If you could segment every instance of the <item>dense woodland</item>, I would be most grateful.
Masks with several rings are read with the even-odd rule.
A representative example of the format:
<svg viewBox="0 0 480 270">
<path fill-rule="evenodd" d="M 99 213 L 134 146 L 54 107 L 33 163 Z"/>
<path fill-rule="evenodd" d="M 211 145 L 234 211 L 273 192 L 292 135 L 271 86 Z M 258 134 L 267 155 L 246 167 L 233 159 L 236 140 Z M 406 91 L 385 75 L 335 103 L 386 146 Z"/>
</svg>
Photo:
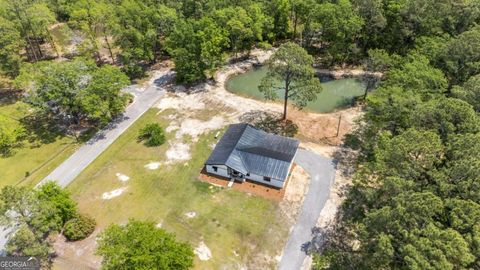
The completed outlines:
<svg viewBox="0 0 480 270">
<path fill-rule="evenodd" d="M 68 119 L 68 126 L 86 122 L 105 124 L 122 111 L 129 99 L 118 92 L 131 79 L 142 77 L 149 66 L 168 58 L 174 61 L 178 82 L 190 84 L 208 77 L 228 58 L 239 59 L 255 47 L 268 48 L 290 40 L 302 46 L 313 56 L 315 65 L 323 67 L 363 67 L 367 70 L 384 72 L 384 81 L 366 97 L 365 113 L 356 131 L 347 138 L 348 147 L 358 150 L 357 171 L 338 220 L 321 253 L 315 260 L 317 269 L 480 269 L 480 25 L 480 0 L 244 0 L 156 0 L 20 0 L 16 1 L 0 0 L 0 71 L 4 84 L 25 90 L 27 102 L 53 119 Z M 79 34 L 75 52 L 66 53 L 53 40 L 52 31 L 60 23 Z M 1 138 L 14 141 L 16 133 L 0 126 Z"/>
</svg>

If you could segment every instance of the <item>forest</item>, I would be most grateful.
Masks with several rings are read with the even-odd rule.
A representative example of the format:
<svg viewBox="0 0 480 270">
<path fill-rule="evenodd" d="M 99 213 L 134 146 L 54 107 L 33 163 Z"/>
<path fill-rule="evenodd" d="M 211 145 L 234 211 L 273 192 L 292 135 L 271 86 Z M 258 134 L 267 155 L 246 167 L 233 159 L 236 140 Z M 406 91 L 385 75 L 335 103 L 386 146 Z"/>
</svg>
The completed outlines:
<svg viewBox="0 0 480 270">
<path fill-rule="evenodd" d="M 177 82 L 189 85 L 209 78 L 230 57 L 232 62 L 245 56 L 254 48 L 272 48 L 289 41 L 299 44 L 313 56 L 315 66 L 325 68 L 361 67 L 368 71 L 381 72 L 385 75 L 377 88 L 366 96 L 364 112 L 356 130 L 346 138 L 345 145 L 358 152 L 354 182 L 335 224 L 327 236 L 326 244 L 315 256 L 315 269 L 480 269 L 480 25 L 480 0 L 177 0 L 0 0 L 0 88 L 22 90 L 25 100 L 39 113 L 60 124 L 70 127 L 84 123 L 103 126 L 123 111 L 130 98 L 119 91 L 131 81 L 142 78 L 150 67 L 166 59 L 171 59 L 175 65 Z M 3 124 L 0 117 L 0 152 L 7 152 L 21 134 Z M 60 25 L 64 32 L 75 33 L 74 50 L 62 45 L 55 35 Z"/>
</svg>

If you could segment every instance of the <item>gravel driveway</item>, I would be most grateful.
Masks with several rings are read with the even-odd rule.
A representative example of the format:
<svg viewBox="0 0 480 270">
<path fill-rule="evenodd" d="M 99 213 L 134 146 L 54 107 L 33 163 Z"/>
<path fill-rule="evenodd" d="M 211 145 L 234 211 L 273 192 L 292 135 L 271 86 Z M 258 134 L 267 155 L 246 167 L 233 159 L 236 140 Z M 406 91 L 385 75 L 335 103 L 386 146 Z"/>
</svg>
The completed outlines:
<svg viewBox="0 0 480 270">
<path fill-rule="evenodd" d="M 303 149 L 299 149 L 295 158 L 295 162 L 308 172 L 311 178 L 308 192 L 306 196 L 297 222 L 294 227 L 284 248 L 279 266 L 279 270 L 296 270 L 301 269 L 303 263 L 306 257 L 306 253 L 302 249 L 302 245 L 310 241 L 312 237 L 311 229 L 315 226 L 321 212 L 329 196 L 331 187 L 334 181 L 335 175 L 335 167 L 332 160 L 318 155 Z"/>
</svg>

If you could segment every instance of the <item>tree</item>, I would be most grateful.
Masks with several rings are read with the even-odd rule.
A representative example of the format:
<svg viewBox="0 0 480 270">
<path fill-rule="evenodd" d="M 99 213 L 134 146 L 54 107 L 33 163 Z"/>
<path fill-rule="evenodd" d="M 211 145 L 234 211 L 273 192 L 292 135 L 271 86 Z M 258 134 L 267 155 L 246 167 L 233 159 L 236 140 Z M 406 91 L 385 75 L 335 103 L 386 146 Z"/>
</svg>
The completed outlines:
<svg viewBox="0 0 480 270">
<path fill-rule="evenodd" d="M 15 146 L 19 144 L 24 134 L 24 129 L 20 127 L 13 127 L 14 125 L 4 117 L 0 115 L 0 155 L 6 156 L 11 154 L 12 150 Z"/>
<path fill-rule="evenodd" d="M 460 84 L 468 80 L 473 75 L 480 73 L 480 27 L 476 27 L 468 31 L 464 32 L 457 37 L 451 40 L 447 45 L 442 55 L 442 68 L 444 69 L 451 84 Z"/>
<path fill-rule="evenodd" d="M 457 86 L 452 89 L 452 94 L 453 96 L 462 100 L 468 103 L 473 106 L 476 112 L 479 113 L 480 111 L 480 74 L 472 77 L 466 82 L 463 85 L 463 87 Z"/>
<path fill-rule="evenodd" d="M 237 53 L 244 50 L 248 50 L 249 51 L 254 42 L 253 20 L 252 20 L 244 9 L 240 7 L 230 8 L 219 10 L 215 15 L 218 21 L 220 21 L 222 27 L 227 30 L 230 42 L 230 47 L 233 51 L 235 55 L 235 58 L 237 58 Z"/>
<path fill-rule="evenodd" d="M 190 83 L 206 78 L 205 71 L 212 70 L 219 66 L 222 61 L 222 50 L 228 43 L 227 32 L 219 27 L 211 18 L 206 17 L 198 21 L 190 20 L 184 21 L 180 21 L 175 25 L 174 29 L 167 39 L 167 50 L 172 56 L 175 64 L 176 76 L 177 81 L 181 82 Z"/>
<path fill-rule="evenodd" d="M 479 119 L 472 106 L 462 100 L 451 98 L 438 98 L 425 103 L 418 107 L 414 114 L 412 125 L 418 128 L 434 130 L 439 134 L 441 138 L 445 141 L 452 135 L 457 134 L 476 133 L 480 131 L 480 124 Z"/>
<path fill-rule="evenodd" d="M 283 90 L 284 100 L 284 105 L 283 120 L 287 119 L 287 105 L 289 100 L 293 100 L 295 105 L 300 108 L 305 107 L 309 101 L 315 100 L 317 95 L 322 89 L 319 79 L 315 75 L 312 65 L 313 61 L 312 57 L 302 48 L 296 44 L 289 42 L 280 46 L 279 48 L 266 63 L 268 70 L 266 77 L 262 79 L 259 89 L 267 99 L 273 100 L 278 97 L 278 90 Z M 279 86 L 278 80 L 284 85 Z"/>
<path fill-rule="evenodd" d="M 37 189 L 21 186 L 6 186 L 0 192 L 0 224 L 5 227 L 13 231 L 7 242 L 6 247 L 7 254 L 18 256 L 37 256 L 42 262 L 47 268 L 51 263 L 54 253 L 49 237 L 54 234 L 59 233 L 68 220 L 78 215 L 76 203 L 70 198 L 70 194 L 61 188 L 54 182 L 49 182 Z"/>
<path fill-rule="evenodd" d="M 91 75 L 91 79 L 88 86 L 80 91 L 78 95 L 78 100 L 84 113 L 85 113 L 88 119 L 97 123 L 100 123 L 101 126 L 105 125 L 117 116 L 124 112 L 126 104 L 127 104 L 131 97 L 129 94 L 123 93 L 120 91 L 130 83 L 129 78 L 116 67 L 108 65 L 104 65 L 94 71 Z"/>
<path fill-rule="evenodd" d="M 119 59 L 126 73 L 132 78 L 139 77 L 144 74 L 144 67 L 148 64 L 152 64 L 157 58 L 160 55 L 164 38 L 168 36 L 177 19 L 176 14 L 174 10 L 155 1 L 125 0 L 115 7 L 116 15 L 116 19 L 113 30 L 115 38 L 115 44 L 121 48 L 121 52 L 119 55 Z"/>
<path fill-rule="evenodd" d="M 333 2 L 326 2 L 319 5 L 316 13 L 317 19 L 321 27 L 320 30 L 321 34 L 320 39 L 327 44 L 326 51 L 327 60 L 330 60 L 329 66 L 336 62 L 344 62 L 352 60 L 356 56 L 357 52 L 355 41 L 361 30 L 363 23 L 362 18 L 357 15 L 349 0 L 340 0 Z"/>
<path fill-rule="evenodd" d="M 18 88 L 27 90 L 28 94 L 27 101 L 55 121 L 68 127 L 81 124 L 86 121 L 93 125 L 102 126 L 124 111 L 130 95 L 119 91 L 128 84 L 130 80 L 117 68 L 107 65 L 98 68 L 93 61 L 77 58 L 72 61 L 66 62 L 45 62 L 24 66 L 15 81 Z"/>
<path fill-rule="evenodd" d="M 21 51 L 24 45 L 24 42 L 21 38 L 20 33 L 12 22 L 0 17 L 0 75 L 5 75 L 13 78 L 18 75 L 19 70 L 21 62 L 22 62 Z"/>
<path fill-rule="evenodd" d="M 47 201 L 54 206 L 55 209 L 57 209 L 62 220 L 62 223 L 65 223 L 69 220 L 75 217 L 77 212 L 77 205 L 75 201 L 70 197 L 72 195 L 67 190 L 63 189 L 54 182 L 48 182 L 41 186 L 36 192 L 37 196 L 40 201 Z"/>
<path fill-rule="evenodd" d="M 154 222 L 146 222 L 131 220 L 124 226 L 116 225 L 111 225 L 99 236 L 97 254 L 103 256 L 102 269 L 108 270 L 111 269 L 167 269 L 177 270 L 188 269 L 193 266 L 193 251 L 189 244 L 177 242 L 173 234 L 167 233 L 162 229 L 156 228 Z"/>
<path fill-rule="evenodd" d="M 405 179 L 423 179 L 428 174 L 440 163 L 443 152 L 443 147 L 440 138 L 435 132 L 427 131 L 418 131 L 414 129 L 410 129 L 392 138 L 381 138 L 376 152 L 377 166 L 377 170 L 386 176 L 390 176 L 401 177 Z"/>
<path fill-rule="evenodd" d="M 162 145 L 165 141 L 165 136 L 164 132 L 162 128 L 159 124 L 153 123 L 149 124 L 147 124 L 144 128 L 140 130 L 138 138 L 141 141 L 145 141 L 145 145 L 150 146 L 157 146 Z"/>
<path fill-rule="evenodd" d="M 429 61 L 426 57 L 417 55 L 412 55 L 407 57 L 408 60 L 399 67 L 391 69 L 387 74 L 387 79 L 381 84 L 387 87 L 400 87 L 409 91 L 414 91 L 423 95 L 440 94 L 447 90 L 448 83 L 442 71 L 431 66 L 430 67 Z"/>
<path fill-rule="evenodd" d="M 66 222 L 64 228 L 63 233 L 69 241 L 75 241 L 82 240 L 86 238 L 93 233 L 94 229 L 95 229 L 96 223 L 94 219 L 88 216 L 80 214 Z"/>
<path fill-rule="evenodd" d="M 80 1 L 76 1 L 71 8 L 72 10 L 69 21 L 76 27 L 86 34 L 88 43 L 83 45 L 90 49 L 97 62 L 100 62 L 99 44 L 98 39 L 98 34 L 102 35 L 109 51 L 113 64 L 115 61 L 110 43 L 108 39 L 108 34 L 111 34 L 113 26 L 115 25 L 111 6 L 102 1 L 84 0 Z"/>
</svg>

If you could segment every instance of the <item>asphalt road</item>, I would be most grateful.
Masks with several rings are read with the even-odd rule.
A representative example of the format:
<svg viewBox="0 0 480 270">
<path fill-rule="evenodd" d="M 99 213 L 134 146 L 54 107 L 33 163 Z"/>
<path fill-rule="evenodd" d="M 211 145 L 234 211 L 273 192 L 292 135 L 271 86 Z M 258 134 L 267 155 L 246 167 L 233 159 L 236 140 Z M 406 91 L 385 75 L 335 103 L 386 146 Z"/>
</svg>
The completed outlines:
<svg viewBox="0 0 480 270">
<path fill-rule="evenodd" d="M 135 97 L 134 102 L 128 106 L 124 114 L 106 127 L 105 129 L 98 132 L 95 136 L 82 146 L 73 154 L 39 183 L 37 187 L 49 181 L 56 181 L 60 186 L 65 187 L 69 184 L 91 163 L 119 137 L 129 127 L 164 95 L 165 90 L 160 86 L 172 78 L 172 72 L 166 72 L 161 74 L 154 80 L 153 84 L 144 88 L 133 86 L 127 87 L 124 91 L 133 94 Z"/>
<path fill-rule="evenodd" d="M 154 80 L 152 84 L 144 88 L 139 86 L 133 85 L 122 90 L 135 95 L 134 102 L 127 107 L 124 114 L 109 125 L 104 129 L 100 131 L 91 139 L 83 145 L 73 154 L 39 183 L 37 187 L 49 181 L 56 181 L 60 186 L 64 187 L 71 183 L 76 177 L 106 149 L 129 127 L 142 115 L 150 108 L 164 95 L 165 91 L 162 87 L 163 84 L 171 79 L 174 74 L 170 71 L 159 74 Z M 5 246 L 10 230 L 0 226 L 0 256 L 4 254 Z"/>
<path fill-rule="evenodd" d="M 308 192 L 306 196 L 297 222 L 294 227 L 284 248 L 282 257 L 280 261 L 278 269 L 283 270 L 296 270 L 301 269 L 303 263 L 306 257 L 306 253 L 302 250 L 302 246 L 310 241 L 312 237 L 311 229 L 315 226 L 321 212 L 329 196 L 331 187 L 334 181 L 335 175 L 335 166 L 332 160 L 318 155 L 306 150 L 299 149 L 295 158 L 295 162 L 308 172 L 311 178 Z"/>
</svg>

